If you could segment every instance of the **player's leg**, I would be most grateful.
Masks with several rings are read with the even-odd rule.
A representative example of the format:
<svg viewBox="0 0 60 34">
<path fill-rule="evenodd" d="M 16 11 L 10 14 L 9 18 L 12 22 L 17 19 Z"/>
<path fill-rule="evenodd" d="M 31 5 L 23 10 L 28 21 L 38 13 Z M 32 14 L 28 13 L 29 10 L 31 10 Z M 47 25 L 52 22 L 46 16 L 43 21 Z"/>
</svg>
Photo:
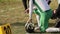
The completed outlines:
<svg viewBox="0 0 60 34">
<path fill-rule="evenodd" d="M 35 15 L 36 13 L 36 19 L 38 24 L 37 25 L 39 26 L 35 27 L 35 31 L 40 29 L 40 11 L 38 9 L 34 9 L 33 13 L 34 12 Z"/>
<path fill-rule="evenodd" d="M 33 12 L 36 14 L 36 18 L 38 25 L 38 27 L 40 27 L 40 23 L 39 25 L 40 21 L 40 11 L 37 9 L 36 8 Z"/>
<path fill-rule="evenodd" d="M 27 0 L 22 0 L 25 10 L 27 9 Z"/>
<path fill-rule="evenodd" d="M 58 17 L 56 23 L 55 27 L 60 27 L 60 4 L 59 4 L 57 9 L 56 10 L 56 17 Z"/>
<path fill-rule="evenodd" d="M 38 15 L 36 15 L 36 18 L 38 23 L 38 27 L 40 27 L 40 16 Z"/>
<path fill-rule="evenodd" d="M 60 28 L 59 28 L 50 27 L 46 29 L 46 32 L 60 32 Z"/>
<path fill-rule="evenodd" d="M 48 25 L 50 17 L 51 17 L 52 13 L 52 11 L 51 10 L 47 10 L 46 12 L 41 13 L 40 20 L 40 28 L 41 32 L 45 32 L 45 31 L 48 27 L 50 25 Z"/>
</svg>

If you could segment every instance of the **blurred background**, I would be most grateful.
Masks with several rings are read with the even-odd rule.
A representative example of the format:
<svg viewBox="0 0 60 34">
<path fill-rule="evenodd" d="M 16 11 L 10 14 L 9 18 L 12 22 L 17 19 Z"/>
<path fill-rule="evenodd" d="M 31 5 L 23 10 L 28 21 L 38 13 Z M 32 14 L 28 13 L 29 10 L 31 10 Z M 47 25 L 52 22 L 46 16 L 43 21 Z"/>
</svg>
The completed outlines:
<svg viewBox="0 0 60 34">
<path fill-rule="evenodd" d="M 24 27 L 24 24 L 27 22 L 28 18 L 28 14 L 25 13 L 25 10 L 23 5 L 22 0 L 0 0 L 0 24 L 9 23 L 11 24 L 12 34 L 26 34 Z M 56 9 L 58 5 L 57 0 L 52 0 L 51 4 L 50 5 L 50 6 L 52 10 Z M 56 22 L 54 21 L 57 19 L 52 20 L 51 18 L 49 21 L 50 25 L 49 23 L 50 28 L 52 25 L 53 27 Z M 33 15 L 33 23 L 36 24 L 37 23 L 35 18 L 36 18 L 34 13 Z M 49 33 L 45 33 L 43 34 L 47 34 Z M 56 33 L 56 34 L 60 34 L 58 33 Z M 50 32 L 49 34 L 51 34 Z M 55 33 L 54 33 L 54 34 L 55 34 Z"/>
</svg>

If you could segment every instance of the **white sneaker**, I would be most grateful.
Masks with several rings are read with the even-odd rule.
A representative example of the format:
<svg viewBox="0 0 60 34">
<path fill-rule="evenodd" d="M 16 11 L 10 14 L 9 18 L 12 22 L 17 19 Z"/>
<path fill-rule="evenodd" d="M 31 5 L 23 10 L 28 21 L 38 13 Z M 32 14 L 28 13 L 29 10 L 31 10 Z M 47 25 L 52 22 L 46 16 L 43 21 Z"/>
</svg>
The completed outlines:
<svg viewBox="0 0 60 34">
<path fill-rule="evenodd" d="M 46 31 L 47 32 L 60 32 L 60 28 L 56 28 L 50 27 L 51 28 L 47 28 Z"/>
</svg>

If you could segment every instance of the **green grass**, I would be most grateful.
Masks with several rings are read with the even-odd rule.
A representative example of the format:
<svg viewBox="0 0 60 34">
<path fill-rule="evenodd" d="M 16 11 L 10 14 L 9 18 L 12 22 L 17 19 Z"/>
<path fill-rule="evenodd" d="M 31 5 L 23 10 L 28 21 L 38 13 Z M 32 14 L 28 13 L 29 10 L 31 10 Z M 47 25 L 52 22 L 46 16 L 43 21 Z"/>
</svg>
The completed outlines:
<svg viewBox="0 0 60 34">
<path fill-rule="evenodd" d="M 24 8 L 22 2 L 22 0 L 0 0 L 0 24 L 9 23 L 11 23 L 11 27 L 12 31 L 13 34 L 25 34 L 26 33 L 24 27 L 24 25 L 28 19 L 28 14 L 25 14 L 24 12 Z M 52 9 L 56 9 L 58 5 L 56 0 L 51 0 L 53 1 L 50 6 L 51 6 Z M 48 26 L 53 26 L 55 22 L 55 20 L 51 20 L 49 21 L 50 25 Z M 33 15 L 34 17 L 33 16 L 33 21 L 36 25 L 36 20 L 35 17 L 36 18 L 34 13 Z M 51 33 L 49 33 L 49 34 L 53 34 Z M 45 33 L 44 32 L 44 34 L 45 34 Z M 58 34 L 59 34 L 59 33 L 58 32 Z M 48 33 L 47 33 L 47 34 L 48 34 Z"/>
</svg>

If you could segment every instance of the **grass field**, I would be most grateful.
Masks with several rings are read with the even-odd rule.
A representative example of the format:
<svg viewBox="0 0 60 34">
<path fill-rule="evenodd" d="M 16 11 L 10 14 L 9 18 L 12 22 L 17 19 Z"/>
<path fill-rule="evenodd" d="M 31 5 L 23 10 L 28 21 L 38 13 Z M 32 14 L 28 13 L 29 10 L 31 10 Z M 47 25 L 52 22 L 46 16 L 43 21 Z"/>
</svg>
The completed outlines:
<svg viewBox="0 0 60 34">
<path fill-rule="evenodd" d="M 0 0 L 0 24 L 9 23 L 11 24 L 12 34 L 25 34 L 26 33 L 24 28 L 24 25 L 26 22 L 28 18 L 28 14 L 26 14 L 24 13 L 24 7 L 23 7 L 22 0 Z M 56 0 L 52 0 L 53 2 L 51 3 L 51 5 L 50 5 L 52 9 L 56 9 L 58 5 Z M 50 26 L 53 26 L 55 22 L 55 20 L 51 20 L 49 22 L 50 23 Z M 35 17 L 33 17 L 33 22 L 36 23 L 36 20 Z M 41 33 L 41 34 L 48 34 L 48 33 Z M 53 33 L 49 33 L 49 34 L 53 34 Z M 36 16 L 33 14 L 33 16 Z M 59 33 L 56 33 L 56 34 L 59 34 Z M 55 34 L 55 33 L 54 33 Z"/>
</svg>

